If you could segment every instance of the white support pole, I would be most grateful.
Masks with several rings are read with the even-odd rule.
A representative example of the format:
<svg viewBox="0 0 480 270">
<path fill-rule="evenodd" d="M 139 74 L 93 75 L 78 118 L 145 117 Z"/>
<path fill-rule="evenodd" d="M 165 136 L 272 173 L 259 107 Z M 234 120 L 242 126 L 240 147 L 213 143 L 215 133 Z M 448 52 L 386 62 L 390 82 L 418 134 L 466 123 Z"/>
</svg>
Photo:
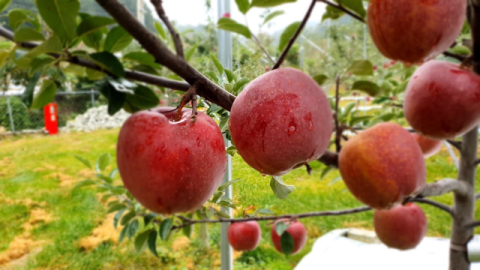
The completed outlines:
<svg viewBox="0 0 480 270">
<path fill-rule="evenodd" d="M 137 0 L 137 5 L 136 9 L 137 13 L 137 18 L 144 26 L 145 24 L 145 13 L 144 0 Z"/>
<path fill-rule="evenodd" d="M 218 30 L 218 57 L 223 67 L 232 70 L 232 38 L 230 33 L 222 30 Z M 233 251 L 228 241 L 228 236 L 227 236 L 229 224 L 227 223 L 222 223 L 221 226 L 221 270 L 233 270 Z M 218 0 L 218 18 L 220 18 L 226 13 L 231 13 L 230 0 Z M 224 178 L 224 182 L 232 181 L 232 160 L 231 156 L 227 155 L 228 161 Z M 232 199 L 232 186 L 230 186 L 225 190 L 225 194 L 224 198 Z M 224 208 L 231 218 L 232 212 L 231 208 Z M 225 143 L 226 147 L 230 147 L 231 145 L 229 140 L 225 139 Z M 221 77 L 223 77 L 222 73 Z"/>
<path fill-rule="evenodd" d="M 9 117 L 11 125 L 12 132 L 15 132 L 15 128 L 13 116 L 12 109 L 10 102 L 10 97 L 7 97 L 7 102 Z"/>
</svg>

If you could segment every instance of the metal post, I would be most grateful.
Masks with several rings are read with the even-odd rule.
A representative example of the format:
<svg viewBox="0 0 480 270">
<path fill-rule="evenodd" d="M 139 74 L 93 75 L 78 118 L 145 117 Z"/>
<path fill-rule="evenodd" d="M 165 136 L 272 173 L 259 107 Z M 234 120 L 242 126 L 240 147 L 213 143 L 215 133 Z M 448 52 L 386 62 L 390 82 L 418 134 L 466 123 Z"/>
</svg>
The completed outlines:
<svg viewBox="0 0 480 270">
<path fill-rule="evenodd" d="M 96 107 L 95 106 L 95 97 L 94 93 L 95 93 L 93 89 L 91 89 L 91 98 L 92 108 Z"/>
<path fill-rule="evenodd" d="M 228 69 L 232 70 L 232 38 L 230 32 L 219 30 L 218 33 L 218 53 L 219 59 L 223 66 Z M 227 236 L 229 224 L 227 223 L 221 223 L 221 270 L 233 270 L 233 251 L 228 241 L 228 236 Z M 223 14 L 231 12 L 230 0 L 218 0 L 218 18 L 222 18 Z M 228 161 L 224 178 L 224 182 L 232 181 L 232 160 L 231 156 L 227 155 Z M 232 199 L 232 186 L 230 186 L 225 190 L 225 194 L 224 198 L 228 198 Z M 231 217 L 233 211 L 229 208 L 223 208 Z M 225 143 L 226 147 L 230 147 L 231 143 L 225 137 Z M 222 78 L 223 74 L 221 74 Z"/>
<path fill-rule="evenodd" d="M 15 128 L 13 116 L 12 110 L 10 102 L 10 97 L 7 97 L 7 102 L 8 110 L 11 126 L 12 132 L 15 132 Z"/>
</svg>

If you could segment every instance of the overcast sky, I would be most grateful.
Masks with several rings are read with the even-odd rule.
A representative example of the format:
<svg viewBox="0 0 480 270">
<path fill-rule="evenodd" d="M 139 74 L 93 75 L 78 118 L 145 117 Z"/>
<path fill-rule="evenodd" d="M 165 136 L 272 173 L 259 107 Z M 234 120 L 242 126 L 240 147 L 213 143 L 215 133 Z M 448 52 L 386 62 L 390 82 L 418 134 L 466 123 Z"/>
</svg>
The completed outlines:
<svg viewBox="0 0 480 270">
<path fill-rule="evenodd" d="M 207 15 L 207 11 L 204 0 L 164 0 L 164 8 L 170 20 L 175 21 L 183 25 L 191 25 L 206 24 L 209 16 L 211 16 L 216 22 L 218 18 L 217 13 L 217 4 L 218 0 L 211 0 L 212 4 L 212 9 Z M 309 6 L 312 0 L 299 0 L 295 3 L 285 4 L 277 7 L 272 10 L 282 10 L 286 13 L 274 19 L 272 25 L 268 30 L 273 32 L 284 28 L 294 21 L 301 21 Z M 249 25 L 252 31 L 258 32 L 258 25 L 262 23 L 263 19 L 260 18 L 260 14 L 266 10 L 262 8 L 252 8 L 247 15 Z M 318 3 L 308 23 L 319 23 L 324 12 L 325 7 L 322 3 Z M 234 0 L 230 0 L 232 11 L 231 15 L 232 19 L 245 24 L 245 20 L 243 14 L 239 12 Z M 145 3 L 151 8 L 150 0 L 145 0 Z M 157 15 L 153 10 L 153 14 Z"/>
</svg>

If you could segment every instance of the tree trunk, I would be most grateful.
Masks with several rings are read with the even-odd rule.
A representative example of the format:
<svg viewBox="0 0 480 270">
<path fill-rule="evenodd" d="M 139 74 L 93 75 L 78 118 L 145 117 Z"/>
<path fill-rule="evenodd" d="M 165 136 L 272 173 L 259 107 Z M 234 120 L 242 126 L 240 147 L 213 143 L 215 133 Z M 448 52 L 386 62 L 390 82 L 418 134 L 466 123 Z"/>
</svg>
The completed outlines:
<svg viewBox="0 0 480 270">
<path fill-rule="evenodd" d="M 450 263 L 450 270 L 466 270 L 470 269 L 470 262 L 468 261 L 467 254 L 466 245 L 473 235 L 473 229 L 464 229 L 465 224 L 474 220 L 475 200 L 474 185 L 475 187 L 476 166 L 475 162 L 477 157 L 478 131 L 477 126 L 475 128 L 463 136 L 458 180 L 462 180 L 471 185 L 466 195 L 454 193 L 454 216 L 451 234 Z"/>
</svg>

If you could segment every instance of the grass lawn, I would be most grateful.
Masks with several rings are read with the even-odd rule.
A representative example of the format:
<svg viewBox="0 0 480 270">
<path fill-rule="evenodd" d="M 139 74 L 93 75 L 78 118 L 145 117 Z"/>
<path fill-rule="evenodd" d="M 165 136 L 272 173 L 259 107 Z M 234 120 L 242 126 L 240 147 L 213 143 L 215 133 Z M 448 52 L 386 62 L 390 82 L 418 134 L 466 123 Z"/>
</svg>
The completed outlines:
<svg viewBox="0 0 480 270">
<path fill-rule="evenodd" d="M 14 269 L 218 269 L 220 264 L 219 246 L 220 238 L 220 225 L 209 225 L 210 248 L 202 248 L 196 232 L 191 240 L 179 234 L 171 237 L 168 242 L 158 244 L 159 259 L 148 252 L 136 253 L 133 242 L 126 239 L 121 244 L 111 239 L 118 239 L 118 231 L 114 230 L 110 219 L 106 218 L 107 208 L 93 188 L 73 189 L 75 183 L 92 176 L 91 172 L 72 156 L 80 155 L 94 162 L 98 156 L 109 151 L 115 158 L 115 146 L 118 130 L 85 133 L 62 134 L 58 136 L 31 138 L 16 138 L 0 141 L 0 236 L 0 264 L 16 257 L 13 251 L 36 251 L 34 256 L 27 256 Z M 316 162 L 311 164 L 314 169 L 314 175 L 310 177 L 304 169 L 295 170 L 283 178 L 285 182 L 296 186 L 296 190 L 285 200 L 280 200 L 275 197 L 269 186 L 270 179 L 261 175 L 246 165 L 238 154 L 234 159 L 233 177 L 244 179 L 234 185 L 234 201 L 238 207 L 238 213 L 252 204 L 259 208 L 269 208 L 277 214 L 343 209 L 362 205 L 349 194 L 342 181 L 331 183 L 339 175 L 337 171 L 330 173 L 323 181 L 319 178 L 324 165 Z M 352 227 L 372 229 L 372 212 L 341 217 L 313 218 L 302 220 L 308 230 L 309 240 L 302 252 L 294 256 L 286 257 L 276 252 L 270 241 L 270 223 L 262 222 L 262 242 L 255 251 L 235 254 L 235 269 L 291 269 L 310 251 L 315 239 L 331 230 L 339 228 Z M 446 151 L 439 154 L 427 160 L 428 182 L 443 178 L 456 176 L 456 169 Z M 449 237 L 451 220 L 448 214 L 426 205 L 421 205 L 428 217 L 429 225 L 428 236 Z M 435 199 L 445 203 L 452 203 L 452 195 L 445 195 Z"/>
</svg>

